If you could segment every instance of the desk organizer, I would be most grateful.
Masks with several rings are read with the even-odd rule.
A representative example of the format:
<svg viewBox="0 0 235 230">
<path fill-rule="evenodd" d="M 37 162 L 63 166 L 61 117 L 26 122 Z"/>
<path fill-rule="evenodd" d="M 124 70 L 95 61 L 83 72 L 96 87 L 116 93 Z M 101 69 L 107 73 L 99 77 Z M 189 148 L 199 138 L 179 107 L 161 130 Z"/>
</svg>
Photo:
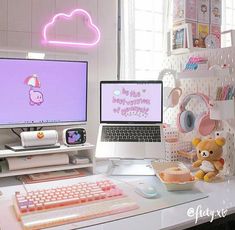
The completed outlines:
<svg viewBox="0 0 235 230">
<path fill-rule="evenodd" d="M 81 145 L 70 147 L 63 145 L 60 146 L 60 148 L 49 149 L 33 150 L 19 152 L 15 152 L 11 150 L 7 149 L 0 150 L 0 169 L 1 167 L 0 178 L 5 177 L 25 175 L 39 173 L 44 173 L 48 172 L 65 170 L 80 169 L 86 169 L 90 173 L 94 173 L 95 165 L 94 146 L 88 143 L 83 144 L 85 145 Z M 68 164 L 56 165 L 46 166 L 42 166 L 40 162 L 33 168 L 28 167 L 21 169 L 15 164 L 12 165 L 18 167 L 16 168 L 9 167 L 5 159 L 7 158 L 13 163 L 15 158 L 22 162 L 22 157 L 28 157 L 33 156 L 31 157 L 39 156 L 35 159 L 43 158 L 43 156 L 49 154 L 58 154 L 62 157 L 63 155 Z M 65 156 L 65 154 L 70 156 L 73 155 L 79 155 L 79 157 L 86 157 L 90 159 L 90 162 L 87 164 L 74 164 L 68 163 L 69 158 Z M 65 163 L 64 159 L 62 163 Z"/>
<path fill-rule="evenodd" d="M 36 155 L 32 156 L 12 157 L 6 158 L 7 163 L 10 171 L 15 170 L 28 169 L 30 168 L 47 167 L 59 165 L 68 165 L 69 163 L 69 158 L 68 154 L 64 153 L 53 153 L 55 154 Z"/>
<path fill-rule="evenodd" d="M 192 143 L 189 141 L 179 141 L 175 142 L 165 142 L 165 146 L 166 158 L 167 161 L 178 161 L 179 159 L 178 151 L 191 151 L 192 149 Z"/>
<path fill-rule="evenodd" d="M 231 71 L 230 68 L 224 68 L 226 69 L 214 70 L 205 70 L 187 71 L 183 71 L 178 74 L 178 78 L 182 80 L 185 79 L 192 80 L 207 80 L 209 78 L 221 78 L 221 79 L 229 75 Z"/>
<path fill-rule="evenodd" d="M 213 106 L 210 110 L 210 118 L 214 120 L 230 120 L 235 118 L 235 104 L 234 100 L 222 100 L 220 101 L 214 101 L 214 105 Z"/>
<path fill-rule="evenodd" d="M 176 128 L 166 127 L 168 128 L 164 128 L 163 131 L 164 139 L 168 142 L 177 141 L 179 137 L 179 133 L 177 128 Z"/>
<path fill-rule="evenodd" d="M 188 151 L 180 150 L 176 153 L 178 153 L 178 157 L 179 161 L 184 162 L 190 163 L 192 164 L 195 160 L 196 162 L 197 156 L 196 150 L 194 150 Z"/>
</svg>

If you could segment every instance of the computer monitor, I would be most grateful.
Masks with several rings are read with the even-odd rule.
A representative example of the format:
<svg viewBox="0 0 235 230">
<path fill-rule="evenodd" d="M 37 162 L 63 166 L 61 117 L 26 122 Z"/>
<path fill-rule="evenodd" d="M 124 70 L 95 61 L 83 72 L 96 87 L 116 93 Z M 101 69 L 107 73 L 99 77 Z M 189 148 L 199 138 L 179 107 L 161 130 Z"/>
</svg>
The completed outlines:
<svg viewBox="0 0 235 230">
<path fill-rule="evenodd" d="M 100 84 L 101 91 L 100 89 L 100 122 L 103 123 L 162 123 L 163 119 L 163 89 L 162 81 L 102 81 Z"/>
<path fill-rule="evenodd" d="M 85 61 L 69 61 L 47 60 L 12 59 L 11 59 L 1 58 L 0 62 L 0 106 L 1 110 L 0 115 L 0 128 L 33 127 L 61 125 L 70 125 L 84 123 L 87 121 L 87 85 L 88 63 Z"/>
</svg>

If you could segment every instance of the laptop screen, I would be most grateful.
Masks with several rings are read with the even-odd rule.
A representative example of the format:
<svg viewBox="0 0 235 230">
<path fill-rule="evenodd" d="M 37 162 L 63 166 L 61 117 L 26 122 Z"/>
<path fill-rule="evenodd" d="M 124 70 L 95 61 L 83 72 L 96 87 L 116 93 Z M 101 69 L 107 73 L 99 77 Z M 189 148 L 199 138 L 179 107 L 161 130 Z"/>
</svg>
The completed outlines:
<svg viewBox="0 0 235 230">
<path fill-rule="evenodd" d="M 163 114 L 162 81 L 102 81 L 100 84 L 100 122 L 103 123 L 162 123 L 163 118 Z"/>
</svg>

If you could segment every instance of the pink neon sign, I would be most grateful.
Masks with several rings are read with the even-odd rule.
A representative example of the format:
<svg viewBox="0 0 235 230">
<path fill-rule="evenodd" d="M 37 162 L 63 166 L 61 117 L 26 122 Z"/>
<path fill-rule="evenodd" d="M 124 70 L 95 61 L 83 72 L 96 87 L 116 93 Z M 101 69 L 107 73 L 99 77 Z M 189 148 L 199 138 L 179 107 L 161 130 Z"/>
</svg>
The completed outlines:
<svg viewBox="0 0 235 230">
<path fill-rule="evenodd" d="M 86 11 L 82 9 L 74 9 L 70 14 L 60 13 L 56 14 L 49 23 L 48 23 L 44 26 L 43 33 L 43 43 L 52 44 L 52 45 L 69 46 L 73 46 L 90 47 L 96 45 L 100 40 L 100 31 L 96 25 L 94 23 L 93 25 L 92 19 L 89 13 Z M 80 14 L 85 15 L 85 16 L 88 20 L 87 23 L 88 27 L 92 30 L 95 36 L 94 37 L 93 41 L 89 42 L 73 42 L 67 41 L 53 40 L 49 40 L 47 34 L 49 29 L 54 26 L 56 22 L 59 18 L 70 19 L 74 16 L 77 15 L 82 15 Z"/>
</svg>

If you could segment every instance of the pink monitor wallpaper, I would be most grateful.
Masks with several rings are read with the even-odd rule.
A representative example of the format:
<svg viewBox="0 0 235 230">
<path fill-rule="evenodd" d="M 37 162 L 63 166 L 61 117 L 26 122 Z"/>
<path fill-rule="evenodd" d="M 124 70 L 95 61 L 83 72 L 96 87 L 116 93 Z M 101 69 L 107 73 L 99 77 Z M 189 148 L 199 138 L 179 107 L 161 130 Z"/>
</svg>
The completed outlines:
<svg viewBox="0 0 235 230">
<path fill-rule="evenodd" d="M 86 121 L 87 73 L 87 62 L 54 61 L 38 60 L 8 59 L 0 59 L 0 106 L 1 110 L 0 117 L 0 125 L 4 125 L 37 124 L 73 122 L 82 122 Z"/>
</svg>

